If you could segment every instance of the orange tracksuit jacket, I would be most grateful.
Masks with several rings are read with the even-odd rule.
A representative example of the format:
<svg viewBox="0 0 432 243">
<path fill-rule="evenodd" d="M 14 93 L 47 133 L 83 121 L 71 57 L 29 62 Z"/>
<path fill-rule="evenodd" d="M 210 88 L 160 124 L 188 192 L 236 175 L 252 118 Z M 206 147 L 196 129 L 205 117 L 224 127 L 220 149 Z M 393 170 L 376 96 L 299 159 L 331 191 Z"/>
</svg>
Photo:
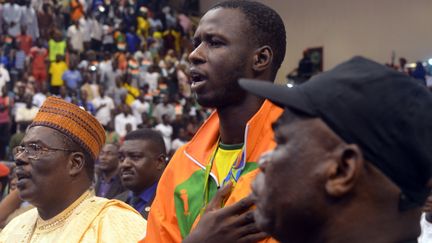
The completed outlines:
<svg viewBox="0 0 432 243">
<path fill-rule="evenodd" d="M 172 243 L 181 242 L 184 237 L 188 235 L 195 224 L 203 205 L 204 197 L 204 186 L 205 168 L 213 151 L 216 147 L 219 135 L 219 118 L 215 111 L 201 127 L 191 141 L 179 149 L 174 155 L 159 181 L 155 199 L 152 205 L 148 220 L 146 238 L 140 242 L 151 243 Z M 271 125 L 281 114 L 283 110 L 266 100 L 256 114 L 248 121 L 245 131 L 245 146 L 242 148 L 246 150 L 246 165 L 233 191 L 225 205 L 230 205 L 249 195 L 251 191 L 251 184 L 259 170 L 257 162 L 261 154 L 275 147 Z M 214 196 L 219 186 L 217 178 L 218 174 L 214 165 L 210 175 L 213 179 L 209 181 L 209 191 L 210 199 Z M 271 238 L 266 241 L 273 241 Z"/>
</svg>

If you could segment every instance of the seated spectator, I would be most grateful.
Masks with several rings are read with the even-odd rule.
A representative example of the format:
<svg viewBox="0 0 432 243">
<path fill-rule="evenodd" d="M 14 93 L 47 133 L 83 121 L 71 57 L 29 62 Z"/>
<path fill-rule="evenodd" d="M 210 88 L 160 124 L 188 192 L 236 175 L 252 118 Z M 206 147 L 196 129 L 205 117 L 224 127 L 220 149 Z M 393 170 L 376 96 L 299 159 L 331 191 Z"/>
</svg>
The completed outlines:
<svg viewBox="0 0 432 243">
<path fill-rule="evenodd" d="M 159 132 L 149 129 L 140 129 L 129 133 L 125 137 L 124 142 L 119 151 L 120 155 L 120 174 L 123 185 L 129 190 L 115 197 L 118 199 L 124 201 L 135 208 L 146 220 L 155 195 L 158 182 L 166 166 L 167 160 L 164 142 Z"/>
<path fill-rule="evenodd" d="M 258 175 L 253 185 L 253 195 L 236 208 L 243 211 L 253 204 L 252 200 L 256 203 L 255 220 L 259 228 L 283 242 L 417 242 L 421 210 L 430 192 L 430 187 L 432 152 L 430 148 L 432 140 L 432 116 L 428 111 L 432 105 L 432 94 L 425 88 L 404 74 L 364 58 L 355 57 L 329 71 L 311 78 L 308 82 L 293 88 L 289 88 L 258 81 L 241 81 L 241 86 L 286 108 L 285 112 L 273 126 L 277 147 L 261 159 L 260 166 L 262 173 Z M 205 214 L 199 223 L 206 223 Z"/>
<path fill-rule="evenodd" d="M 96 119 L 78 107 L 55 97 L 49 97 L 45 102 L 30 127 L 17 151 L 15 158 L 17 169 L 19 195 L 24 200 L 28 201 L 36 207 L 13 219 L 0 233 L 0 242 L 31 242 L 37 240 L 41 242 L 135 242 L 145 235 L 146 221 L 134 210 L 122 202 L 101 198 L 94 196 L 91 190 L 91 186 L 94 173 L 94 162 L 105 141 L 104 131 Z"/>
<path fill-rule="evenodd" d="M 117 195 L 125 191 L 124 187 L 122 186 L 118 171 L 119 167 L 119 156 L 118 149 L 119 149 L 117 144 L 105 144 L 102 149 L 99 155 L 99 165 L 98 163 L 99 174 L 96 180 L 95 189 L 96 195 L 102 197 L 110 199 L 114 198 Z"/>
</svg>

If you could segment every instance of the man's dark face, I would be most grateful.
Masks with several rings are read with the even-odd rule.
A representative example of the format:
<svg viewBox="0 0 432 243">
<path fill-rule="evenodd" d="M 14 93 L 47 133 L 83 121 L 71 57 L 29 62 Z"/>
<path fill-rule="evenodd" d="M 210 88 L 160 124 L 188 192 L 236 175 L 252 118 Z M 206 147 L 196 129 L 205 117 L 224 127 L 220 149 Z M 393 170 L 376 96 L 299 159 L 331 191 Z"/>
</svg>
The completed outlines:
<svg viewBox="0 0 432 243">
<path fill-rule="evenodd" d="M 56 130 L 46 127 L 40 126 L 36 126 L 30 128 L 23 139 L 21 143 L 28 151 L 18 152 L 15 157 L 15 161 L 17 166 L 16 172 L 18 179 L 17 186 L 19 190 L 20 197 L 24 200 L 29 202 L 37 207 L 37 206 L 57 201 L 65 195 L 61 194 L 66 191 L 65 188 L 70 187 L 70 183 L 67 165 L 68 163 L 70 152 L 58 150 L 53 150 L 53 148 L 62 149 L 67 149 L 67 145 L 66 138 Z"/>
<path fill-rule="evenodd" d="M 99 155 L 99 167 L 101 171 L 106 172 L 112 172 L 116 170 L 117 170 L 119 163 L 119 155 L 117 146 L 112 144 L 105 144 L 102 149 Z"/>
<path fill-rule="evenodd" d="M 189 55 L 189 59 L 192 65 L 190 70 L 192 82 L 191 89 L 196 95 L 198 103 L 206 107 L 223 107 L 233 104 L 239 103 L 245 96 L 245 91 L 240 88 L 237 81 L 240 77 L 246 77 L 253 78 L 252 69 L 254 49 L 250 41 L 251 37 L 248 34 L 249 24 L 244 15 L 240 10 L 232 9 L 219 8 L 208 11 L 202 18 L 194 36 L 194 51 Z"/>
<path fill-rule="evenodd" d="M 120 148 L 119 152 L 120 156 L 120 174 L 123 185 L 129 189 L 136 193 L 140 193 L 155 183 L 161 175 L 163 168 L 160 168 L 160 164 L 159 159 L 161 155 L 156 147 L 155 143 L 149 140 L 126 140 Z"/>
<path fill-rule="evenodd" d="M 317 225 L 321 225 L 320 208 L 325 205 L 322 201 L 323 190 L 320 190 L 324 185 L 320 175 L 320 163 L 328 159 L 324 142 L 327 134 L 321 130 L 320 119 L 300 118 L 292 113 L 285 111 L 274 126 L 275 138 L 277 146 L 274 150 L 264 156 L 260 163 L 261 172 L 253 183 L 253 190 L 256 201 L 255 219 L 259 228 L 269 233 L 277 239 L 286 242 L 307 242 L 308 235 Z"/>
</svg>

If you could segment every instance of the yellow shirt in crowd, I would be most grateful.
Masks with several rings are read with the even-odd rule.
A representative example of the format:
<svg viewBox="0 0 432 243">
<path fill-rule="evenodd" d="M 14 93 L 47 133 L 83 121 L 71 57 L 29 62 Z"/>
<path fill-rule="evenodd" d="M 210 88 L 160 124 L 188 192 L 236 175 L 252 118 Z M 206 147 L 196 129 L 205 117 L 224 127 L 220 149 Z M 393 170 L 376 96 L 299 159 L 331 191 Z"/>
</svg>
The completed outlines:
<svg viewBox="0 0 432 243">
<path fill-rule="evenodd" d="M 63 61 L 59 61 L 61 62 L 55 62 L 51 63 L 50 67 L 49 72 L 51 75 L 51 86 L 62 86 L 64 83 L 63 79 L 62 81 L 62 76 L 65 71 L 68 70 L 67 64 Z"/>
</svg>

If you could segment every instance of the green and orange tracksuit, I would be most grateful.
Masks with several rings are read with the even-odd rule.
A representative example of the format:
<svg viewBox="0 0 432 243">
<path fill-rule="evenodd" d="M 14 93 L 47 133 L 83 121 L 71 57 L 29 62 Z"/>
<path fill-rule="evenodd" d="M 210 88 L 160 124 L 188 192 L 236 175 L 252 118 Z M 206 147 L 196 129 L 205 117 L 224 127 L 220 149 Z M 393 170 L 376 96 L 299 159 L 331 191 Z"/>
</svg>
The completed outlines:
<svg viewBox="0 0 432 243">
<path fill-rule="evenodd" d="M 215 111 L 201 127 L 191 141 L 179 149 L 173 156 L 159 182 L 155 199 L 152 205 L 148 221 L 146 237 L 142 242 L 149 243 L 157 243 L 180 242 L 189 234 L 193 227 L 199 219 L 200 212 L 204 204 L 205 169 L 213 152 L 218 145 L 219 131 L 219 118 Z M 257 162 L 261 154 L 274 148 L 273 133 L 271 125 L 281 114 L 283 110 L 270 102 L 266 100 L 258 111 L 248 122 L 245 129 L 244 146 L 246 157 L 246 164 L 237 183 L 225 205 L 232 205 L 251 193 L 251 183 L 259 171 Z M 212 166 L 209 183 L 209 198 L 213 198 L 219 186 L 217 166 Z"/>
</svg>

